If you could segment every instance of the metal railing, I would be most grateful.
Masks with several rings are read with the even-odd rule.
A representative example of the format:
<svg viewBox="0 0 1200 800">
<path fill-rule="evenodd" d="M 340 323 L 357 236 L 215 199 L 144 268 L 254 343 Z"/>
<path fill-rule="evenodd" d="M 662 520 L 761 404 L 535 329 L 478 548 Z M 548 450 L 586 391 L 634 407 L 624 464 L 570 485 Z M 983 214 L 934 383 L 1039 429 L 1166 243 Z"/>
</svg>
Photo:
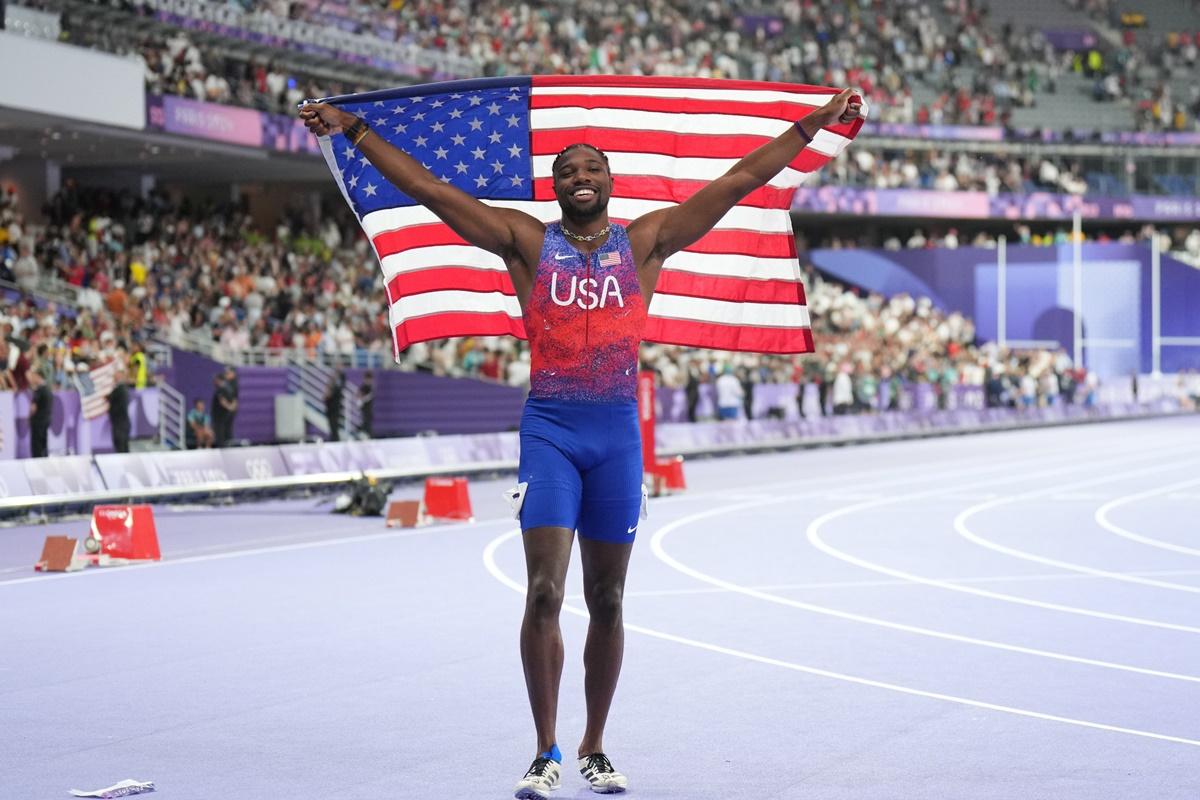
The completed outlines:
<svg viewBox="0 0 1200 800">
<path fill-rule="evenodd" d="M 162 446 L 168 449 L 179 450 L 186 449 L 187 440 L 186 435 L 186 402 L 182 394 L 168 384 L 162 382 L 159 386 L 159 441 Z"/>
<path fill-rule="evenodd" d="M 325 399 L 329 386 L 335 378 L 335 369 L 302 356 L 293 354 L 288 358 L 288 391 L 303 396 L 305 422 L 312 425 L 325 435 L 331 435 L 332 431 L 326 412 Z M 340 438 L 347 439 L 359 438 L 362 425 L 362 409 L 361 398 L 357 386 L 347 383 L 343 391 L 341 424 L 339 428 Z"/>
</svg>

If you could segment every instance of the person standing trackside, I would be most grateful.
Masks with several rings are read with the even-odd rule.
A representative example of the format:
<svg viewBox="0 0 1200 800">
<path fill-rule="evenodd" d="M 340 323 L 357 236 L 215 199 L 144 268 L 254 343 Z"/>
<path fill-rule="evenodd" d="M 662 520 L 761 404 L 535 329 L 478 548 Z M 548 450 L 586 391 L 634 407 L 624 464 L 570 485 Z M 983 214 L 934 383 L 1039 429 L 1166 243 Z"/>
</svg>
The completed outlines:
<svg viewBox="0 0 1200 800">
<path fill-rule="evenodd" d="M 237 376 L 235 370 L 230 366 L 225 369 L 215 396 L 214 409 L 214 416 L 219 404 L 221 411 L 221 429 L 214 430 L 218 447 L 226 447 L 233 437 L 234 423 L 238 406 L 238 393 Z"/>
<path fill-rule="evenodd" d="M 363 376 L 359 391 L 361 414 L 361 429 L 366 438 L 373 438 L 373 408 L 375 397 L 375 385 L 373 372 L 367 371 Z"/>
<path fill-rule="evenodd" d="M 33 388 L 30 408 L 31 454 L 34 458 L 48 457 L 48 432 L 51 422 L 53 403 L 53 395 L 40 369 L 30 370 L 29 377 L 30 383 Z"/>
<path fill-rule="evenodd" d="M 114 379 L 114 386 L 108 397 L 109 407 L 109 416 L 112 434 L 113 451 L 119 453 L 128 453 L 131 428 L 131 423 L 128 411 L 129 395 L 125 372 L 122 365 L 118 365 Z"/>
<path fill-rule="evenodd" d="M 324 400 L 326 417 L 329 427 L 329 436 L 331 441 L 339 441 L 342 425 L 345 378 L 343 373 L 340 369 L 335 371 L 334 375 L 326 389 Z"/>
</svg>

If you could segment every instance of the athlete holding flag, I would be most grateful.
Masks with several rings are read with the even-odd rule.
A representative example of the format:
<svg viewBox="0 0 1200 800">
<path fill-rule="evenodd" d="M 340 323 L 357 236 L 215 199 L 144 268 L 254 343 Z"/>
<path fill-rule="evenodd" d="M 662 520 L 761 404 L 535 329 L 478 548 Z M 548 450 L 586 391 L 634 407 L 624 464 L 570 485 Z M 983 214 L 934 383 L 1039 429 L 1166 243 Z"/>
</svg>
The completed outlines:
<svg viewBox="0 0 1200 800">
<path fill-rule="evenodd" d="M 553 162 L 551 177 L 563 219 L 550 225 L 518 210 L 491 207 L 431 173 L 411 156 L 372 133 L 364 121 L 329 104 L 303 105 L 299 115 L 310 131 L 320 136 L 342 133 L 388 181 L 434 213 L 468 243 L 503 258 L 520 304 L 531 350 L 531 388 L 520 426 L 519 509 L 528 572 L 526 604 L 519 641 L 536 734 L 536 758 L 515 789 L 515 798 L 547 798 L 559 786 L 562 757 L 557 744 L 556 715 L 564 653 L 559 620 L 574 533 L 579 535 L 585 594 L 590 620 L 584 653 L 587 723 L 577 750 L 579 770 L 597 793 L 624 792 L 628 782 L 604 754 L 603 734 L 623 657 L 622 597 L 642 500 L 642 463 L 636 392 L 639 348 L 648 307 L 665 259 L 701 238 L 747 194 L 763 186 L 793 161 L 823 126 L 856 121 L 862 106 L 848 88 L 746 157 L 681 204 L 647 213 L 624 226 L 609 221 L 607 208 L 614 181 L 604 152 L 582 142 L 564 147 Z"/>
</svg>

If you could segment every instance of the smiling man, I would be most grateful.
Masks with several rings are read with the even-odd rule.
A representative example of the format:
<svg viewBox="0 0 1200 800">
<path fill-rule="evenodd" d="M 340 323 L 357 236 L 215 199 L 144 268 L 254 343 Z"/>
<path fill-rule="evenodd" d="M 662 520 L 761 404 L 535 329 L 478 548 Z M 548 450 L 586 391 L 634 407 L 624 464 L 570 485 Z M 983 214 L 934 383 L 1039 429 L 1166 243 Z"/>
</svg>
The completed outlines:
<svg viewBox="0 0 1200 800">
<path fill-rule="evenodd" d="M 394 186 L 433 212 L 467 242 L 503 258 L 519 302 L 531 349 L 531 389 L 521 421 L 518 504 L 528 572 L 526 604 L 520 639 L 525 678 L 537 736 L 535 760 L 515 788 L 515 798 L 546 798 L 559 786 L 562 755 L 557 744 L 556 715 L 564 653 L 559 620 L 573 538 L 578 532 L 590 624 L 584 651 L 587 722 L 577 752 L 579 771 L 597 793 L 625 792 L 627 780 L 606 757 L 603 736 L 623 657 L 622 597 L 642 500 L 642 465 L 636 394 L 638 351 L 650 302 L 665 259 L 701 238 L 746 195 L 768 182 L 795 159 L 823 126 L 857 120 L 861 107 L 846 89 L 772 140 L 759 147 L 683 203 L 648 213 L 625 226 L 610 222 L 607 209 L 614 183 L 606 155 L 592 145 L 580 143 L 564 147 L 552 164 L 552 179 L 563 219 L 548 225 L 521 211 L 491 207 L 431 173 L 415 159 L 370 131 L 365 122 L 329 104 L 306 104 L 299 113 L 308 128 L 319 136 L 341 133 Z"/>
</svg>

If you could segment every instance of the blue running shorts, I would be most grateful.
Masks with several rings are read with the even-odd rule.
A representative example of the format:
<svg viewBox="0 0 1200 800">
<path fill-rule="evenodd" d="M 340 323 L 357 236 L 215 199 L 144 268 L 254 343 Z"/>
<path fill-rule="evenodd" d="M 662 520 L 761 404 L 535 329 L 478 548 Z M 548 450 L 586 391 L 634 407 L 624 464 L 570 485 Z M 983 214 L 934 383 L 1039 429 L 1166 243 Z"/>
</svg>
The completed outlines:
<svg viewBox="0 0 1200 800">
<path fill-rule="evenodd" d="M 604 403 L 574 402 L 540 398 L 527 399 L 520 426 L 519 481 L 526 485 L 519 513 L 522 530 L 547 526 L 562 527 L 577 531 L 581 538 L 620 543 L 633 542 L 643 501 L 641 440 L 636 402 Z"/>
</svg>

